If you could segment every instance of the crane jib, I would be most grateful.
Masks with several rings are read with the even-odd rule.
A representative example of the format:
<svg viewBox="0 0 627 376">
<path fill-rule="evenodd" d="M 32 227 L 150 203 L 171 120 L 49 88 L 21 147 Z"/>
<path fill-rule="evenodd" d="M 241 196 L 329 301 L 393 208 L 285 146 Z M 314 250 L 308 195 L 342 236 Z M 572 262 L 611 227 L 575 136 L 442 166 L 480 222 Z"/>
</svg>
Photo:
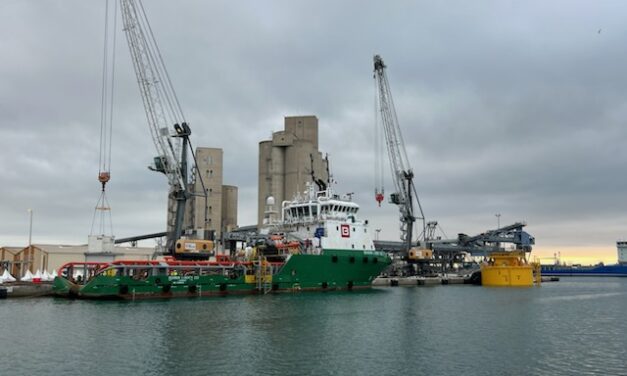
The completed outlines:
<svg viewBox="0 0 627 376">
<path fill-rule="evenodd" d="M 386 72 L 386 66 L 381 56 L 375 55 L 373 59 L 374 63 L 375 93 L 375 113 L 380 118 L 394 183 L 396 190 L 390 196 L 390 202 L 399 206 L 401 237 L 406 244 L 407 252 L 411 248 L 413 227 L 415 220 L 413 205 L 414 199 L 418 205 L 423 223 L 423 234 L 426 236 L 424 215 L 413 182 L 414 174 L 408 159 L 391 92 Z M 376 186 L 375 191 L 375 198 L 380 203 L 383 199 L 382 195 L 383 187 Z M 382 178 L 376 177 L 375 181 L 380 182 Z M 378 154 L 378 148 L 374 148 Z"/>
<path fill-rule="evenodd" d="M 181 237 L 186 201 L 192 195 L 188 190 L 188 179 L 187 148 L 192 148 L 189 139 L 191 130 L 185 118 L 171 81 L 143 6 L 140 0 L 120 0 L 123 23 L 123 28 L 128 44 L 149 128 L 157 154 L 150 169 L 163 173 L 167 176 L 170 187 L 170 196 L 176 203 L 176 214 L 169 218 L 167 236 L 167 247 L 170 252 L 174 253 L 175 242 Z M 195 163 L 192 168 L 196 168 Z"/>
</svg>

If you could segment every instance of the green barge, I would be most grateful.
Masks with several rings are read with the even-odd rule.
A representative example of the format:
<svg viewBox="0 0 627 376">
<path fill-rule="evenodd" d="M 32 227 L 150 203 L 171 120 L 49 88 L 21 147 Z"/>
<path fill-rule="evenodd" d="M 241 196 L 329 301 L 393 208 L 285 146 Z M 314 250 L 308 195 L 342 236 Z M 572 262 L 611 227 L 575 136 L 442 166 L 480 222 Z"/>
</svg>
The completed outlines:
<svg viewBox="0 0 627 376">
<path fill-rule="evenodd" d="M 321 254 L 295 254 L 288 256 L 285 262 L 269 262 L 261 258 L 256 261 L 233 261 L 223 258 L 219 261 L 181 261 L 170 259 L 159 261 L 116 261 L 108 264 L 86 263 L 69 263 L 59 268 L 59 276 L 55 278 L 53 288 L 57 296 L 92 299 L 131 299 L 216 296 L 234 294 L 258 294 L 280 292 L 347 290 L 369 288 L 372 282 L 390 262 L 389 256 L 379 252 L 328 250 Z M 69 277 L 78 271 L 85 277 L 78 280 Z"/>
</svg>

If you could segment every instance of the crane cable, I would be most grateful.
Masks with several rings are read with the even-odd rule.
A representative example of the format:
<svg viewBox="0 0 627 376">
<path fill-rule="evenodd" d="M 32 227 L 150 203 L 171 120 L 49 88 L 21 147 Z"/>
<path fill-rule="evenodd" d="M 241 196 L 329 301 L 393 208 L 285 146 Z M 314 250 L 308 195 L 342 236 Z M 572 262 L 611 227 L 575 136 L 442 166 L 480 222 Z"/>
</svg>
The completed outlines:
<svg viewBox="0 0 627 376">
<path fill-rule="evenodd" d="M 105 235 L 106 217 L 108 212 L 109 225 L 110 233 L 113 234 L 113 228 L 110 208 L 105 191 L 106 184 L 110 180 L 111 162 L 113 115 L 113 105 L 114 89 L 116 37 L 117 17 L 117 1 L 113 0 L 113 26 L 110 31 L 109 0 L 107 0 L 105 6 L 104 39 L 102 69 L 101 103 L 100 120 L 99 170 L 98 179 L 101 184 L 101 193 L 95 208 L 92 223 L 90 235 L 94 233 L 94 228 L 96 224 L 96 217 L 99 213 L 98 233 Z M 111 51 L 109 49 L 109 34 L 112 34 Z M 109 62 L 109 55 L 111 55 L 111 62 Z"/>
</svg>

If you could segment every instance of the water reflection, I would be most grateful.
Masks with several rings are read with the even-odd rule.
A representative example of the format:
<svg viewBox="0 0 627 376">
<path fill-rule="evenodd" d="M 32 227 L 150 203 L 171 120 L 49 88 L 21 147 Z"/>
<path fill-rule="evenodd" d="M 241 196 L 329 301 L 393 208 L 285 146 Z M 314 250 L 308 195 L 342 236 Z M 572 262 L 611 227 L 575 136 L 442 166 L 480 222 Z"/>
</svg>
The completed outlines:
<svg viewBox="0 0 627 376">
<path fill-rule="evenodd" d="M 375 289 L 368 291 L 287 294 L 245 297 L 197 298 L 167 301 L 117 302 L 71 301 L 56 299 L 7 300 L 0 303 L 0 315 L 5 319 L 0 331 L 3 342 L 0 353 L 10 366 L 2 375 L 77 373 L 93 375 L 129 374 L 146 375 L 181 374 L 197 375 L 218 374 L 378 374 L 428 374 L 432 375 L 469 374 L 495 375 L 512 374 L 574 375 L 581 374 L 624 374 L 627 324 L 623 317 L 627 309 L 627 280 L 565 278 L 560 282 L 529 289 L 490 289 L 472 286 L 447 286 Z"/>
</svg>

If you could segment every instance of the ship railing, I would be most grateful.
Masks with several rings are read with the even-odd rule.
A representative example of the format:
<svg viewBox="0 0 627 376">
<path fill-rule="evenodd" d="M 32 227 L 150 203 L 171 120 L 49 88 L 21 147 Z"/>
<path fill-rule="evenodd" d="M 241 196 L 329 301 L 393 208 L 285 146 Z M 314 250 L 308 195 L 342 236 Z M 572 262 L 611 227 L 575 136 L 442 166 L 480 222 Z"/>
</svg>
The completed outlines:
<svg viewBox="0 0 627 376">
<path fill-rule="evenodd" d="M 106 266 L 97 271 L 96 275 L 121 276 L 127 276 L 139 279 L 145 279 L 151 276 L 192 276 L 215 275 L 243 275 L 245 271 L 252 263 L 240 262 L 206 262 L 202 263 L 192 262 L 159 263 L 147 262 L 142 263 L 138 262 L 131 262 L 117 263 L 106 264 Z"/>
<path fill-rule="evenodd" d="M 536 286 L 540 286 L 542 281 L 541 270 L 542 270 L 542 266 L 539 259 L 537 258 L 532 262 L 529 264 L 532 266 L 534 282 L 535 282 Z"/>
<path fill-rule="evenodd" d="M 87 283 L 92 278 L 110 265 L 109 263 L 99 262 L 71 262 L 63 265 L 58 269 L 57 274 L 59 277 L 64 278 L 73 283 L 82 285 Z"/>
<path fill-rule="evenodd" d="M 273 263 L 268 262 L 265 257 L 260 255 L 256 263 L 256 274 L 257 290 L 261 293 L 266 294 L 271 291 L 272 285 L 271 278 L 273 274 Z"/>
</svg>

